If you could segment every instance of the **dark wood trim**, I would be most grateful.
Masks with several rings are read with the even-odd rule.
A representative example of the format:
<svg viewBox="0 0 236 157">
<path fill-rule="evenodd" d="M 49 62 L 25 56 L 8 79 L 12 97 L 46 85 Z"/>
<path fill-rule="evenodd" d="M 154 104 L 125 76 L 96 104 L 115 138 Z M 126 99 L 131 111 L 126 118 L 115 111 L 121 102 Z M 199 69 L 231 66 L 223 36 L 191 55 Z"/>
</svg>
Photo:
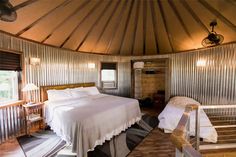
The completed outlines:
<svg viewBox="0 0 236 157">
<path fill-rule="evenodd" d="M 173 45 L 173 43 L 171 35 L 168 27 L 167 24 L 165 17 L 165 15 L 162 4 L 161 4 L 160 0 L 156 1 L 158 2 L 158 6 L 159 6 L 162 18 L 166 31 L 168 38 L 171 48 L 172 52 L 175 52 Z"/>
<path fill-rule="evenodd" d="M 131 15 L 134 5 L 134 0 L 132 0 L 131 3 L 129 10 L 128 15 L 126 19 L 126 21 L 123 33 L 122 34 L 121 41 L 119 46 L 118 53 L 120 56 L 121 52 L 122 46 L 124 42 L 125 34 L 126 34 L 128 27 L 127 29 L 130 19 Z"/>
<path fill-rule="evenodd" d="M 60 48 L 63 48 L 67 41 L 71 38 L 74 33 L 86 19 L 92 14 L 94 10 L 98 8 L 98 6 L 102 4 L 102 2 L 98 1 L 96 4 L 87 14 L 77 25 L 71 32 L 69 35 L 60 46 Z"/>
<path fill-rule="evenodd" d="M 232 5 L 235 5 L 236 7 L 236 1 L 234 0 L 225 0 Z"/>
<path fill-rule="evenodd" d="M 91 33 L 95 26 L 97 26 L 97 25 L 100 20 L 104 15 L 108 9 L 109 7 L 112 3 L 112 1 L 109 1 L 108 3 L 102 11 L 101 13 L 98 17 L 94 23 L 89 29 L 82 41 L 78 46 L 76 49 L 76 51 L 80 51 L 79 50 L 86 40 L 90 33 Z"/>
<path fill-rule="evenodd" d="M 158 55 L 160 53 L 158 41 L 158 33 L 157 28 L 158 30 L 157 26 L 156 13 L 154 7 L 154 1 L 152 0 L 150 1 L 150 5 L 152 17 L 153 28 L 155 40 L 157 53 Z"/>
<path fill-rule="evenodd" d="M 39 0 L 28 0 L 26 1 L 21 3 L 13 7 L 13 11 L 14 9 L 15 11 L 19 9 L 23 9 L 22 8 L 31 4 L 38 1 Z"/>
<path fill-rule="evenodd" d="M 108 52 L 110 49 L 112 43 L 115 37 L 115 35 L 121 23 L 120 21 L 122 17 L 123 14 L 124 16 L 125 9 L 127 6 L 128 1 L 126 0 L 126 1 L 122 3 L 124 3 L 122 7 L 122 10 L 121 10 L 119 15 L 114 26 L 114 27 L 111 37 L 111 41 L 110 39 L 107 47 L 105 53 L 108 54 Z"/>
<path fill-rule="evenodd" d="M 89 1 L 85 1 L 85 2 L 78 6 L 75 10 L 76 11 L 74 11 L 62 21 L 50 32 L 48 36 L 41 41 L 41 43 L 44 43 L 47 39 L 51 37 L 51 36 L 61 25 L 65 23 L 71 18 L 78 12 L 82 9 L 87 5 Z"/>
<path fill-rule="evenodd" d="M 201 20 L 195 13 L 192 9 L 187 3 L 185 0 L 180 0 L 180 1 L 184 7 L 190 14 L 193 18 L 203 29 L 205 31 L 208 33 L 209 33 L 209 31 L 207 27 L 205 26 Z"/>
<path fill-rule="evenodd" d="M 137 3 L 136 9 L 136 13 L 135 17 L 134 26 L 136 28 L 134 28 L 132 45 L 131 44 L 132 48 L 131 51 L 131 55 L 135 54 L 134 53 L 133 51 L 134 51 L 135 42 L 137 31 L 137 27 L 139 18 L 140 6 L 140 1 L 138 0 Z"/>
<path fill-rule="evenodd" d="M 121 2 L 122 1 L 117 1 L 116 5 L 112 11 L 111 16 L 110 14 L 108 21 L 107 19 L 106 23 L 103 28 L 101 33 L 100 33 L 99 37 L 96 41 L 94 46 L 91 51 L 92 52 L 93 52 L 99 42 L 107 27 L 113 17 L 113 16 L 117 10 Z"/>
<path fill-rule="evenodd" d="M 31 28 L 38 23 L 44 18 L 49 15 L 56 10 L 61 7 L 65 5 L 70 1 L 72 0 L 65 0 L 67 1 L 63 1 L 63 3 L 61 3 L 57 6 L 45 14 L 35 21 L 23 29 L 17 33 L 16 32 L 15 36 L 19 36 Z"/>
<path fill-rule="evenodd" d="M 147 13 L 147 3 L 146 5 L 147 1 L 143 1 L 143 40 L 144 38 L 143 45 L 143 55 L 147 54 L 146 53 L 146 30 L 147 16 L 146 18 L 147 14 L 146 11 Z"/>
<path fill-rule="evenodd" d="M 218 11 L 205 1 L 203 0 L 198 0 L 202 5 L 217 17 L 220 19 L 234 31 L 236 31 L 236 26 L 225 17 Z"/>
<path fill-rule="evenodd" d="M 180 22 L 182 27 L 183 27 L 185 32 L 192 41 L 194 43 L 195 43 L 192 36 L 188 30 L 186 25 L 185 24 L 178 11 L 173 1 L 172 0 L 168 0 L 169 3 L 172 9 Z"/>
</svg>

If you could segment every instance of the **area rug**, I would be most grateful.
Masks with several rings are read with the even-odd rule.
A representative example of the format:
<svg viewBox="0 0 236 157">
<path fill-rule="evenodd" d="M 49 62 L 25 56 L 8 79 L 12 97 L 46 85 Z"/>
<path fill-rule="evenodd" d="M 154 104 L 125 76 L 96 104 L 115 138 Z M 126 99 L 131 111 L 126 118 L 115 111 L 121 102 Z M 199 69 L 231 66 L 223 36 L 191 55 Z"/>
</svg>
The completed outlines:
<svg viewBox="0 0 236 157">
<path fill-rule="evenodd" d="M 25 135 L 25 136 L 18 137 L 17 139 L 26 157 L 48 157 L 53 156 L 59 151 L 63 148 L 65 147 L 66 142 L 62 140 L 61 139 L 60 137 L 56 136 L 56 134 L 51 131 L 39 131 L 41 132 L 37 132 L 30 135 L 32 136 Z"/>
<path fill-rule="evenodd" d="M 88 157 L 124 157 L 128 155 L 150 132 L 153 128 L 157 126 L 158 122 L 158 118 L 155 116 L 143 115 L 140 122 L 133 125 L 128 129 L 120 134 L 121 135 L 116 136 L 111 140 L 106 142 L 102 145 L 96 147 L 94 151 L 88 152 Z M 51 131 L 40 131 L 42 132 L 35 133 L 30 137 L 26 136 L 18 137 L 18 141 L 27 157 L 52 157 L 50 156 L 57 157 L 74 157 L 77 155 L 71 152 L 71 146 L 66 146 L 66 143 L 59 138 L 56 134 Z"/>
</svg>

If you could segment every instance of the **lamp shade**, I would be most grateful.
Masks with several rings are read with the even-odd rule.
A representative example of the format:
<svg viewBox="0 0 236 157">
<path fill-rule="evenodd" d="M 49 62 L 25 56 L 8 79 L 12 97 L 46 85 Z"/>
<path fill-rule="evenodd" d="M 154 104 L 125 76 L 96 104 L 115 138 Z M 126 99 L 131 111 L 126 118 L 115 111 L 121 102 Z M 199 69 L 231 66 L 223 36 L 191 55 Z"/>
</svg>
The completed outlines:
<svg viewBox="0 0 236 157">
<path fill-rule="evenodd" d="M 32 83 L 28 83 L 30 84 L 26 84 L 24 88 L 22 89 L 23 93 L 25 91 L 30 91 L 37 90 L 39 88 L 37 86 Z"/>
<path fill-rule="evenodd" d="M 136 69 L 143 69 L 144 67 L 144 62 L 136 62 L 133 64 L 133 68 Z"/>
</svg>

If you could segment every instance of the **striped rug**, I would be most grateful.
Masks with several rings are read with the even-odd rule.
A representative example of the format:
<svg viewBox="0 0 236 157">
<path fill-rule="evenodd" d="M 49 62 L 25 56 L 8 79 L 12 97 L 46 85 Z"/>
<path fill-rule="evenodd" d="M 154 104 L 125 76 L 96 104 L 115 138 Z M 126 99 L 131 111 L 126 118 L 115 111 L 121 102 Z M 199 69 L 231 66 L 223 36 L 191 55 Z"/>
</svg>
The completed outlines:
<svg viewBox="0 0 236 157">
<path fill-rule="evenodd" d="M 140 122 L 135 124 L 125 131 L 120 134 L 121 135 L 116 136 L 111 140 L 106 142 L 102 145 L 96 147 L 94 151 L 88 152 L 88 157 L 125 157 L 150 133 L 153 128 L 157 126 L 158 120 L 156 116 L 143 115 Z M 25 136 L 18 138 L 20 144 L 27 157 L 48 157 L 52 156 L 61 157 L 76 157 L 76 154 L 71 152 L 71 146 L 66 146 L 64 141 L 63 141 L 51 131 L 43 131 L 32 135 L 32 137 Z"/>
<path fill-rule="evenodd" d="M 27 135 L 19 137 L 17 139 L 20 145 L 24 152 L 26 157 L 47 157 L 56 155 L 56 153 L 65 147 L 66 142 L 62 140 L 51 131 L 42 131 L 34 133 L 30 136 Z"/>
</svg>

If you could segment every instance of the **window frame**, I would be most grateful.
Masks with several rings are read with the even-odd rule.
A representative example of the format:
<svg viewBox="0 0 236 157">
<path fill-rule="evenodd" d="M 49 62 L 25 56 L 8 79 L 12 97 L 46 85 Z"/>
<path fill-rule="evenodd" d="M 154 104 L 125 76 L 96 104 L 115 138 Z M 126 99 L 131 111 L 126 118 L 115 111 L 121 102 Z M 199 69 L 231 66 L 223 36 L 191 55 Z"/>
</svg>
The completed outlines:
<svg viewBox="0 0 236 157">
<path fill-rule="evenodd" d="M 19 51 L 16 51 L 4 49 L 0 48 L 0 51 L 8 53 L 11 53 L 20 55 L 20 65 L 21 70 L 15 72 L 17 72 L 17 82 L 18 88 L 17 86 L 18 90 L 18 99 L 16 100 L 10 100 L 6 102 L 2 103 L 0 103 L 0 107 L 2 105 L 4 105 L 8 103 L 15 102 L 20 100 L 23 99 L 23 95 L 21 91 L 21 88 L 24 77 L 24 74 L 23 76 L 25 69 L 25 67 L 23 66 L 25 62 L 24 63 L 23 52 Z M 5 70 L 8 71 L 14 71 L 12 70 Z"/>
<path fill-rule="evenodd" d="M 102 89 L 109 90 L 119 89 L 118 88 L 118 62 L 101 62 L 100 65 L 100 81 Z M 102 64 L 105 63 L 110 64 L 108 63 L 112 64 L 116 64 L 115 74 L 116 76 L 115 77 L 115 81 L 106 81 L 102 81 L 102 72 L 103 68 L 102 70 Z M 109 83 L 111 82 L 115 82 L 114 85 L 115 83 L 115 87 L 108 88 L 103 86 L 103 83 L 105 82 Z M 108 68 L 107 70 L 109 70 Z"/>
</svg>

